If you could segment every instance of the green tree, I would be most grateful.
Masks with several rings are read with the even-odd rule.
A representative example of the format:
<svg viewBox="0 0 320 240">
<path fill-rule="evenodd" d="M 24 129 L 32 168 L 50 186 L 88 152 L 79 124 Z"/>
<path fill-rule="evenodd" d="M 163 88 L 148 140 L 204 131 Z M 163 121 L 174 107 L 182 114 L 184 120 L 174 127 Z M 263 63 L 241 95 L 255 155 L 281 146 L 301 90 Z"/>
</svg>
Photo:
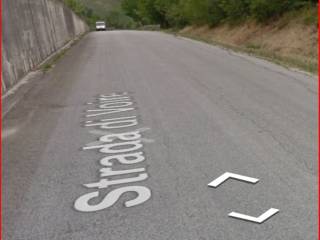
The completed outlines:
<svg viewBox="0 0 320 240">
<path fill-rule="evenodd" d="M 220 0 L 209 0 L 208 3 L 208 17 L 207 22 L 210 26 L 214 26 L 217 25 L 223 21 L 226 17 L 226 13 L 220 5 Z"/>
<path fill-rule="evenodd" d="M 188 24 L 190 23 L 187 18 L 182 9 L 184 8 L 183 1 L 177 1 L 177 2 L 170 5 L 167 11 L 166 16 L 167 21 L 169 25 L 169 26 L 174 27 L 179 27 L 177 28 L 183 27 Z"/>
<path fill-rule="evenodd" d="M 64 0 L 64 3 L 70 8 L 79 16 L 83 18 L 91 28 L 94 28 L 95 22 L 100 18 L 94 14 L 92 9 L 89 8 L 85 6 L 80 2 L 77 0 Z"/>
<path fill-rule="evenodd" d="M 250 14 L 250 2 L 253 0 L 220 0 L 219 2 L 219 6 L 223 11 L 225 14 L 225 16 L 229 22 L 235 23 L 243 20 L 247 18 Z"/>
<path fill-rule="evenodd" d="M 121 6 L 124 11 L 124 13 L 132 18 L 137 21 L 140 21 L 140 19 L 138 11 L 138 1 L 140 0 L 123 0 L 121 4 Z"/>
<path fill-rule="evenodd" d="M 316 4 L 317 0 L 122 0 L 122 7 L 125 13 L 137 22 L 144 24 L 159 24 L 163 27 L 182 27 L 188 24 L 202 25 L 207 24 L 211 26 L 214 26 L 223 22 L 236 23 L 244 20 L 248 18 L 253 18 L 260 22 L 267 21 L 268 19 L 280 16 L 285 12 Z"/>
<path fill-rule="evenodd" d="M 107 22 L 109 26 L 119 29 L 132 29 L 136 27 L 136 22 L 130 17 L 125 14 L 121 11 L 117 10 L 113 10 L 108 13 L 106 17 L 106 22 Z"/>
</svg>

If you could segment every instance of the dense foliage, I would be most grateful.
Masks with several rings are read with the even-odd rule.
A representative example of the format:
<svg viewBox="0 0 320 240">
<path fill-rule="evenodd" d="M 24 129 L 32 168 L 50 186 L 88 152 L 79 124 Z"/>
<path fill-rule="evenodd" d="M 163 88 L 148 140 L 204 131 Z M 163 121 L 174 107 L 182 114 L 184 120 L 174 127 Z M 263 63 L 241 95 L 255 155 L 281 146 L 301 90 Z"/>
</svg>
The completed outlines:
<svg viewBox="0 0 320 240">
<path fill-rule="evenodd" d="M 108 27 L 112 28 L 123 29 L 131 29 L 137 27 L 136 22 L 131 17 L 126 14 L 120 9 L 111 6 L 114 5 L 110 0 L 109 4 L 110 6 L 105 8 L 100 8 L 98 12 L 96 9 L 102 5 L 107 5 L 106 1 L 95 1 L 89 0 L 91 1 L 71 0 L 63 0 L 66 5 L 71 8 L 74 12 L 85 20 L 92 29 L 95 29 L 95 21 L 106 21 Z"/>
<path fill-rule="evenodd" d="M 224 22 L 235 23 L 250 18 L 254 19 L 259 22 L 265 22 L 270 19 L 279 17 L 286 12 L 302 8 L 310 7 L 318 2 L 317 0 L 122 0 L 122 7 L 125 13 L 138 23 L 143 24 L 161 24 L 162 27 L 180 27 L 189 24 L 208 24 L 212 26 Z"/>
<path fill-rule="evenodd" d="M 233 24 L 248 19 L 253 19 L 259 22 L 264 23 L 271 19 L 275 19 L 287 12 L 303 9 L 312 9 L 317 4 L 318 0 L 119 0 L 120 6 L 115 7 L 117 2 L 114 0 L 64 0 L 65 3 L 88 22 L 90 26 L 94 26 L 95 21 L 100 20 L 105 20 L 110 27 L 131 29 L 143 25 L 160 24 L 163 28 L 172 27 L 182 27 L 186 25 L 206 25 L 214 26 L 220 23 L 225 22 Z M 310 10 L 306 22 L 316 22 L 318 16 L 310 16 Z M 107 6 L 103 9 L 101 6 Z M 100 11 L 96 11 L 97 7 Z"/>
<path fill-rule="evenodd" d="M 81 17 L 87 22 L 90 27 L 93 27 L 95 23 L 99 18 L 100 17 L 96 15 L 91 8 L 89 8 L 77 0 L 63 0 L 65 4 L 73 10 L 77 15 Z"/>
</svg>

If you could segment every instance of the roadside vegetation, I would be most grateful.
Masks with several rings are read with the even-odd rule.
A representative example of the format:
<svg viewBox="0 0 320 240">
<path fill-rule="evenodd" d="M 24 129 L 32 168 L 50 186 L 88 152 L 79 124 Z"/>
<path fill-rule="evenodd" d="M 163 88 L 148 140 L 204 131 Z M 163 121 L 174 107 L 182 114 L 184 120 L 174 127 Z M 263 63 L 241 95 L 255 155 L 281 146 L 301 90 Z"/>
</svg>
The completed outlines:
<svg viewBox="0 0 320 240">
<path fill-rule="evenodd" d="M 317 0 L 122 0 L 122 7 L 125 13 L 132 18 L 140 25 L 160 24 L 162 28 L 169 29 L 169 31 L 182 36 L 204 41 L 212 44 L 216 44 L 239 51 L 256 55 L 286 66 L 298 68 L 313 73 L 317 72 L 318 58 L 317 44 L 318 40 L 318 27 Z"/>
<path fill-rule="evenodd" d="M 317 9 L 315 8 L 305 8 L 284 13 L 281 17 L 271 20 L 265 23 L 261 23 L 251 20 L 246 21 L 236 25 L 231 25 L 227 23 L 223 23 L 213 27 L 207 25 L 199 26 L 194 25 L 185 27 L 180 30 L 172 31 L 176 34 L 198 40 L 232 49 L 236 51 L 244 52 L 255 55 L 288 67 L 298 68 L 312 73 L 316 73 L 318 69 L 318 31 L 317 24 L 314 19 L 317 14 Z"/>
<path fill-rule="evenodd" d="M 75 13 L 81 17 L 87 22 L 91 29 L 95 29 L 95 22 L 103 20 L 107 22 L 107 24 L 110 28 L 123 29 L 133 29 L 138 27 L 137 22 L 134 21 L 132 17 L 128 16 L 121 8 L 121 0 L 63 0 L 66 5 L 72 9 Z"/>
<path fill-rule="evenodd" d="M 318 50 L 317 52 L 318 32 L 317 25 L 318 21 L 317 6 L 318 0 L 64 0 L 67 5 L 88 22 L 93 30 L 96 20 L 106 20 L 108 27 L 119 29 L 137 29 L 158 30 L 159 26 L 169 32 L 214 44 L 218 44 L 236 50 L 254 54 L 287 66 L 299 68 L 311 72 L 316 72 L 317 68 Z"/>
<path fill-rule="evenodd" d="M 186 26 L 201 26 L 205 25 L 212 27 L 227 23 L 230 25 L 237 25 L 249 20 L 252 20 L 258 23 L 265 24 L 278 19 L 285 14 L 289 19 L 302 12 L 304 15 L 304 20 L 305 24 L 317 24 L 317 14 L 316 10 L 317 0 L 64 0 L 64 2 L 80 16 L 82 17 L 91 25 L 97 20 L 107 20 L 112 27 L 127 28 L 134 28 L 145 25 L 159 25 L 163 28 L 176 28 L 180 29 Z"/>
<path fill-rule="evenodd" d="M 224 23 L 228 23 L 232 25 L 241 23 L 247 20 L 254 20 L 260 23 L 266 23 L 267 21 L 276 19 L 282 16 L 284 13 L 301 9 L 313 8 L 318 1 L 314 0 L 122 0 L 121 6 L 126 14 L 134 19 L 138 23 L 146 25 L 151 24 L 159 24 L 165 28 L 180 28 L 189 25 L 207 25 L 211 27 Z M 310 16 L 305 20 L 311 23 L 316 23 L 317 19 L 317 14 L 314 16 Z"/>
</svg>

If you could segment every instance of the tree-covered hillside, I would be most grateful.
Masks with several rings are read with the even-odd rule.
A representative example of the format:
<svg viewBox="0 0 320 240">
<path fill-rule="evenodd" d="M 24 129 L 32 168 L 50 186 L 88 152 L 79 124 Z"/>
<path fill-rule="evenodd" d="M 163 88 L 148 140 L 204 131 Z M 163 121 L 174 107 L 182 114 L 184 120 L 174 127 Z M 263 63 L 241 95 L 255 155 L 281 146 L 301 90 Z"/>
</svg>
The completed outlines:
<svg viewBox="0 0 320 240">
<path fill-rule="evenodd" d="M 122 7 L 126 14 L 133 18 L 136 22 L 140 22 L 143 24 L 160 24 L 164 27 L 179 27 L 187 25 L 209 25 L 213 26 L 224 22 L 237 23 L 248 19 L 252 19 L 258 22 L 265 22 L 271 19 L 275 19 L 290 11 L 295 11 L 304 8 L 314 8 L 318 0 L 122 0 Z M 316 19 L 316 13 L 314 17 Z"/>
<path fill-rule="evenodd" d="M 158 24 L 165 28 L 170 27 L 183 27 L 187 25 L 205 25 L 214 26 L 223 23 L 228 23 L 235 24 L 249 19 L 262 23 L 281 17 L 284 13 L 306 9 L 306 21 L 317 23 L 316 5 L 318 0 L 64 0 L 66 4 L 72 8 L 76 13 L 84 17 L 92 27 L 96 20 L 106 20 L 109 26 L 117 28 L 134 28 L 141 25 Z"/>
<path fill-rule="evenodd" d="M 77 0 L 80 2 L 85 6 L 90 9 L 97 15 L 101 17 L 105 17 L 106 14 L 111 11 L 118 10 L 121 6 L 121 0 Z"/>
<path fill-rule="evenodd" d="M 113 28 L 124 29 L 129 29 L 136 28 L 137 26 L 136 22 L 129 16 L 125 14 L 121 7 L 121 0 L 64 0 L 64 2 L 80 16 L 85 19 L 93 30 L 96 21 L 101 20 L 105 20 L 108 26 Z"/>
</svg>

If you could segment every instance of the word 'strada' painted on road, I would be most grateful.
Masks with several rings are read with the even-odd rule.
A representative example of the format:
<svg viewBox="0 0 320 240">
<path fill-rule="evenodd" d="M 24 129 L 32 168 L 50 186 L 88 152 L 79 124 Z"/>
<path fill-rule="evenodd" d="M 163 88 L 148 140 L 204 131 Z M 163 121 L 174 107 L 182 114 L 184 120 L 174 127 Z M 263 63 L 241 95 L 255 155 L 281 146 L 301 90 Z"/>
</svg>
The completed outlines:
<svg viewBox="0 0 320 240">
<path fill-rule="evenodd" d="M 133 192 L 135 197 L 133 199 L 125 201 L 124 206 L 131 207 L 139 205 L 147 201 L 151 196 L 151 192 L 149 188 L 136 184 L 145 180 L 149 177 L 145 167 L 134 167 L 134 165 L 139 164 L 145 161 L 143 140 L 142 133 L 147 128 L 129 130 L 134 127 L 137 128 L 138 122 L 138 118 L 134 114 L 134 103 L 129 95 L 126 93 L 114 93 L 110 95 L 100 95 L 97 99 L 96 104 L 90 102 L 89 105 L 96 106 L 96 109 L 87 110 L 85 127 L 91 128 L 91 133 L 101 135 L 98 141 L 88 144 L 82 150 L 95 150 L 105 155 L 98 161 L 102 167 L 99 170 L 100 181 L 84 184 L 85 187 L 92 190 L 76 199 L 74 203 L 74 207 L 77 211 L 84 212 L 93 212 L 106 209 L 117 203 L 122 195 L 129 192 Z M 112 190 L 107 189 L 112 186 Z M 124 116 L 129 113 L 129 116 Z"/>
</svg>

